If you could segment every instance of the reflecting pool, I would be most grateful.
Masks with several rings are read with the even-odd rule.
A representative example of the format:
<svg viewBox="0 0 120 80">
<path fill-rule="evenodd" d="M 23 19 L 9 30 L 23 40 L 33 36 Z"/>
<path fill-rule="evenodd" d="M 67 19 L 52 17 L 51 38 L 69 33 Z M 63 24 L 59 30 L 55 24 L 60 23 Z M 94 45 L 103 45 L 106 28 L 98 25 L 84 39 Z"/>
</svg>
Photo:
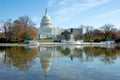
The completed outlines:
<svg viewBox="0 0 120 80">
<path fill-rule="evenodd" d="M 49 47 L 51 46 L 45 47 L 33 47 L 27 46 L 25 47 L 0 47 L 0 80 L 120 80 L 120 48 L 118 47 L 91 47 L 73 46 L 59 46 Z"/>
</svg>

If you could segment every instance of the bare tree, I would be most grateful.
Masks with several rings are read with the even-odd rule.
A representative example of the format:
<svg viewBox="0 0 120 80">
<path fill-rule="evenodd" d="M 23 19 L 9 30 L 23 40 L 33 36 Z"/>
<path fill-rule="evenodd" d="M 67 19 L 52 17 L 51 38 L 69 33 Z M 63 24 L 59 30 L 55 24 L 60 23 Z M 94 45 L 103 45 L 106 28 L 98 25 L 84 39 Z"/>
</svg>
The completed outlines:
<svg viewBox="0 0 120 80">
<path fill-rule="evenodd" d="M 105 39 L 111 38 L 112 36 L 112 31 L 114 27 L 114 25 L 110 24 L 106 24 L 101 27 L 101 28 L 104 33 Z"/>
<path fill-rule="evenodd" d="M 4 35 L 7 41 L 9 39 L 10 33 L 9 35 L 9 30 L 12 26 L 12 21 L 13 20 L 9 19 L 6 21 L 0 21 L 0 33 L 1 31 Z"/>
<path fill-rule="evenodd" d="M 32 21 L 29 16 L 22 16 L 18 18 L 18 21 L 21 22 L 21 25 L 22 23 L 23 27 L 27 27 L 32 26 L 34 27 L 35 25 Z"/>
<path fill-rule="evenodd" d="M 111 31 L 114 27 L 114 25 L 110 24 L 106 24 L 101 27 L 102 31 L 107 32 L 107 31 Z"/>
</svg>

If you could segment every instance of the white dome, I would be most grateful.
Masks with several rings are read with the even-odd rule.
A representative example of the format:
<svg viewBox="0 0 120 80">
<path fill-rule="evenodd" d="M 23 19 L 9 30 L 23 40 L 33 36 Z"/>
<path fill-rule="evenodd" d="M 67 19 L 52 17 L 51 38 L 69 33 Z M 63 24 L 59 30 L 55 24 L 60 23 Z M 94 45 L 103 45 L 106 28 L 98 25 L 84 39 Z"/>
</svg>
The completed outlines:
<svg viewBox="0 0 120 80">
<path fill-rule="evenodd" d="M 50 16 L 47 14 L 47 8 L 45 14 L 42 18 L 41 23 L 41 27 L 45 27 L 46 26 L 51 27 L 51 25 L 52 25 Z"/>
<path fill-rule="evenodd" d="M 47 74 L 51 67 L 52 63 L 52 58 L 47 57 L 44 57 L 40 58 L 40 60 L 41 66 L 45 73 L 46 74 Z"/>
</svg>

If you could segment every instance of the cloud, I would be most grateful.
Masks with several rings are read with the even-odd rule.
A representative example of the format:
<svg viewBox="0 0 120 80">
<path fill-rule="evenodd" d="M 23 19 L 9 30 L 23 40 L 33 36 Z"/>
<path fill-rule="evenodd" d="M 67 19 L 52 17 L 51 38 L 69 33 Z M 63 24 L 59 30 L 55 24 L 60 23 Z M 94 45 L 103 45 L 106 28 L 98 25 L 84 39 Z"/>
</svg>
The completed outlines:
<svg viewBox="0 0 120 80">
<path fill-rule="evenodd" d="M 48 2 L 48 7 L 49 7 L 54 3 L 52 2 L 54 1 L 50 0 Z"/>
<path fill-rule="evenodd" d="M 110 15 L 120 14 L 120 9 L 117 9 L 106 13 L 100 14 L 95 17 L 99 18 L 102 18 L 112 16 Z"/>
<path fill-rule="evenodd" d="M 39 27 L 40 23 L 40 19 L 41 21 L 40 17 L 36 17 L 38 16 L 34 17 L 33 16 L 32 20 L 35 24 L 36 22 L 36 27 Z"/>
<path fill-rule="evenodd" d="M 57 0 L 49 0 L 48 3 L 48 7 L 54 6 L 55 5 Z"/>
<path fill-rule="evenodd" d="M 66 4 L 71 2 L 71 0 L 61 0 L 59 3 L 59 5 L 66 5 Z"/>
<path fill-rule="evenodd" d="M 83 12 L 98 6 L 100 6 L 107 3 L 111 1 L 112 0 L 73 0 L 75 1 L 71 0 L 49 0 L 48 4 L 49 8 L 54 8 L 55 9 L 53 14 L 51 14 L 55 17 L 53 18 L 56 22 L 61 23 L 63 23 L 69 21 L 75 17 L 77 17 L 77 15 L 81 14 Z"/>
<path fill-rule="evenodd" d="M 55 7 L 58 6 L 56 7 L 66 5 L 74 1 L 72 0 L 49 0 L 48 3 L 48 7 Z M 75 1 L 77 0 L 73 0 Z"/>
<path fill-rule="evenodd" d="M 38 17 L 33 17 L 32 20 L 33 22 L 40 21 L 40 18 Z"/>
</svg>

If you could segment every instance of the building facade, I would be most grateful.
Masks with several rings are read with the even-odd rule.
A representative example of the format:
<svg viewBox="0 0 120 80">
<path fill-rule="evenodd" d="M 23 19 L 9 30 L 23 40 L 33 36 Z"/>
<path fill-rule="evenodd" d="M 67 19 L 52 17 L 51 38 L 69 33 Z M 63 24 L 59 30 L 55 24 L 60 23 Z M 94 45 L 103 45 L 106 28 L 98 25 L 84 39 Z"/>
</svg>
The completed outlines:
<svg viewBox="0 0 120 80">
<path fill-rule="evenodd" d="M 58 28 L 54 28 L 52 25 L 51 19 L 49 15 L 48 16 L 47 8 L 45 12 L 45 13 L 41 20 L 40 27 L 38 30 L 38 39 L 52 39 L 57 37 L 57 34 L 58 36 L 61 32 L 62 31 Z"/>
</svg>

